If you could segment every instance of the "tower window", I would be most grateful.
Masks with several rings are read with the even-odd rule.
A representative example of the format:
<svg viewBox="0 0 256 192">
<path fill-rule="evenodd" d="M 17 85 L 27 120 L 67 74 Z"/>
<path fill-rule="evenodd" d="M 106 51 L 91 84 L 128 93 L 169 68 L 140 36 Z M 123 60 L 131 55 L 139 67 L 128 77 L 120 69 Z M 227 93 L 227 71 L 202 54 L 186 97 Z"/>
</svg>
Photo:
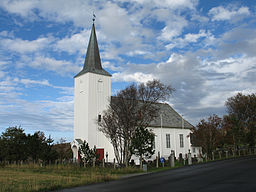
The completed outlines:
<svg viewBox="0 0 256 192">
<path fill-rule="evenodd" d="M 101 115 L 98 115 L 98 122 L 101 122 Z"/>
<path fill-rule="evenodd" d="M 102 92 L 103 90 L 103 82 L 100 78 L 98 81 L 98 92 Z"/>
</svg>

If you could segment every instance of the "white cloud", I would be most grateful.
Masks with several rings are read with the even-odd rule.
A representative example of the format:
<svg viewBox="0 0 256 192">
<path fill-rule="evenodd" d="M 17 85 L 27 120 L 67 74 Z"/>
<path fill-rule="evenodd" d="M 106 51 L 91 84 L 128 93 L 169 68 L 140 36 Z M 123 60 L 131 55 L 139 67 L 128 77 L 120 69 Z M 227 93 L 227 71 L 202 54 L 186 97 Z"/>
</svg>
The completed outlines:
<svg viewBox="0 0 256 192">
<path fill-rule="evenodd" d="M 106 62 L 102 62 L 102 66 L 105 70 L 106 68 L 111 70 L 114 71 L 120 71 L 123 69 L 120 67 L 116 66 L 110 62 L 108 61 L 104 61 Z"/>
<path fill-rule="evenodd" d="M 241 19 L 241 17 L 250 15 L 250 12 L 248 7 L 244 7 L 244 6 L 239 8 L 237 7 L 232 7 L 224 8 L 223 6 L 219 6 L 211 9 L 210 10 L 208 14 L 211 16 L 213 21 L 219 21 L 235 19 L 236 18 Z"/>
<path fill-rule="evenodd" d="M 36 85 L 51 86 L 49 82 L 47 81 L 49 80 L 36 80 L 26 79 L 22 79 L 18 80 L 20 79 L 14 79 L 17 81 L 25 85 L 25 86 Z"/>
<path fill-rule="evenodd" d="M 2 71 L 0 71 L 0 79 L 4 77 L 5 75 L 6 74 Z"/>
<path fill-rule="evenodd" d="M 19 38 L 11 39 L 0 39 L 1 44 L 2 48 L 8 49 L 8 50 L 17 52 L 22 54 L 26 53 L 30 53 L 35 52 L 41 50 L 45 48 L 50 44 L 52 40 L 49 38 L 48 38 L 42 37 L 44 38 L 39 38 L 35 40 L 30 41 L 28 40 L 24 40 Z"/>
<path fill-rule="evenodd" d="M 154 79 L 154 76 L 151 74 L 145 74 L 141 72 L 136 72 L 132 74 L 126 74 L 125 72 L 123 73 L 117 72 L 119 73 L 114 73 L 112 76 L 112 81 L 115 82 L 119 81 L 120 83 L 120 81 L 127 82 L 135 82 L 144 83 L 146 82 Z"/>
<path fill-rule="evenodd" d="M 4 0 L 6 1 L 1 1 L 0 5 L 7 10 L 7 11 L 11 13 L 15 13 L 20 15 L 24 17 L 27 16 L 31 16 L 33 14 L 32 10 L 36 5 L 39 2 L 35 1 L 26 0 L 24 1 L 16 0 L 12 1 Z"/>
<path fill-rule="evenodd" d="M 98 13 L 99 17 L 97 22 L 100 24 L 101 28 L 109 39 L 111 40 L 116 40 L 120 41 L 128 39 L 132 36 L 132 26 L 128 13 L 125 9 L 121 8 L 116 4 L 111 3 L 107 2 L 104 7 L 105 8 L 101 10 L 100 9 Z"/>
<path fill-rule="evenodd" d="M 155 0 L 153 1 L 157 4 L 156 5 L 170 8 L 174 9 L 181 8 L 185 8 L 194 9 L 198 2 L 197 0 L 167 0 L 161 1 Z"/>
<path fill-rule="evenodd" d="M 71 131 L 73 128 L 73 100 L 65 101 L 31 101 L 31 102 L 19 99 L 13 99 L 5 100 L 5 104 L 0 103 L 1 109 L 0 107 L 1 125 L 5 125 L 6 127 L 11 126 L 20 125 L 24 128 L 27 129 L 49 131 L 49 130 L 64 131 Z"/>
<path fill-rule="evenodd" d="M 37 68 L 39 68 L 43 69 L 47 71 L 54 71 L 62 75 L 71 73 L 73 74 L 79 71 L 80 69 L 80 67 L 69 61 L 61 60 L 56 60 L 55 58 L 40 56 L 36 56 L 33 58 L 25 58 L 29 60 L 24 60 L 23 62 L 31 67 L 39 69 Z"/>
<path fill-rule="evenodd" d="M 79 0 L 75 1 L 63 0 L 46 0 L 42 1 L 38 0 L 22 0 L 24 1 L 16 0 L 11 1 L 7 0 L 0 1 L 0 6 L 6 10 L 11 13 L 17 14 L 28 20 L 38 20 L 39 18 L 38 16 L 45 18 L 51 21 L 63 22 L 72 21 L 75 25 L 80 26 L 86 26 L 90 22 L 84 22 L 89 20 L 91 14 L 83 10 L 95 10 L 88 1 Z M 36 13 L 34 12 L 38 12 L 38 15 Z"/>
<path fill-rule="evenodd" d="M 143 5 L 148 4 L 152 4 L 153 7 L 160 7 L 175 9 L 183 9 L 185 8 L 194 9 L 198 2 L 198 0 L 161 0 L 163 1 L 155 0 L 133 0 L 131 1 L 136 2 Z M 126 0 L 125 2 L 131 2 Z"/>
<path fill-rule="evenodd" d="M 184 40 L 188 42 L 197 42 L 198 39 L 202 37 L 206 37 L 207 35 L 205 32 L 205 30 L 200 30 L 198 34 L 192 34 L 190 33 L 186 34 Z"/>
<path fill-rule="evenodd" d="M 0 36 L 5 37 L 14 38 L 14 36 L 13 31 L 7 31 L 5 30 L 0 32 Z"/>
<path fill-rule="evenodd" d="M 51 85 L 48 80 L 41 80 L 23 79 L 7 77 L 2 81 L 0 81 L 0 119 L 1 127 L 18 126 L 20 125 L 27 130 L 56 131 L 72 131 L 73 127 L 73 87 L 63 87 Z M 37 85 L 48 86 L 53 88 L 61 92 L 62 96 L 53 100 L 38 100 L 36 99 L 28 101 L 24 99 L 20 99 L 20 95 L 24 95 L 27 89 L 31 89 L 31 85 Z M 26 85 L 22 89 L 22 85 Z"/>
<path fill-rule="evenodd" d="M 199 0 L 140 0 L 86 1 L 82 0 L 72 1 L 68 0 L 20 1 L 1 0 L 0 6 L 8 12 L 22 17 L 17 21 L 23 24 L 30 20 L 39 21 L 51 21 L 55 25 L 68 23 L 69 28 L 67 33 L 63 33 L 61 39 L 56 32 L 53 37 L 38 37 L 33 40 L 27 40 L 15 37 L 18 32 L 0 31 L 1 48 L 0 75 L 1 80 L 0 85 L 0 106 L 1 119 L 7 116 L 3 111 L 8 111 L 10 121 L 15 123 L 38 127 L 55 127 L 59 130 L 62 125 L 67 130 L 71 130 L 72 124 L 72 112 L 73 88 L 53 85 L 48 80 L 41 77 L 34 79 L 25 75 L 35 68 L 45 72 L 52 71 L 70 77 L 80 70 L 84 59 L 91 25 L 92 9 L 96 14 L 96 30 L 100 48 L 103 67 L 115 71 L 112 78 L 112 82 L 144 82 L 157 78 L 166 83 L 171 83 L 176 90 L 172 99 L 174 108 L 186 115 L 194 122 L 203 115 L 225 111 L 223 104 L 227 97 L 231 96 L 239 91 L 248 92 L 255 90 L 253 83 L 256 81 L 255 77 L 256 33 L 252 26 L 247 28 L 241 27 L 234 28 L 227 24 L 222 30 L 232 29 L 228 32 L 214 31 L 214 23 L 208 21 L 228 21 L 233 22 L 252 15 L 248 7 L 238 7 L 233 5 L 213 7 L 206 15 L 204 9 L 196 10 Z M 27 101 L 20 99 L 18 95 L 27 93 L 23 89 L 33 89 L 37 85 L 50 87 L 62 95 L 54 100 L 36 101 Z M 10 53 L 15 55 L 15 61 L 9 60 Z M 9 75 L 9 71 L 14 69 L 15 73 Z M 131 62 L 137 62 L 137 64 L 128 64 Z M 13 74 L 16 78 L 7 76 Z M 62 53 L 69 58 L 62 57 Z M 185 48 L 179 52 L 179 48 Z M 17 68 L 21 69 L 17 74 Z M 38 114 L 33 113 L 38 110 Z"/>
<path fill-rule="evenodd" d="M 59 51 L 65 51 L 69 53 L 69 54 L 73 54 L 77 52 L 83 53 L 85 55 L 86 50 L 90 34 L 90 31 L 88 30 L 84 30 L 80 32 L 72 35 L 72 36 L 69 37 L 69 36 L 66 37 L 57 41 L 55 48 Z"/>
<path fill-rule="evenodd" d="M 205 38 L 208 42 L 208 43 L 205 43 L 201 46 L 205 46 L 209 44 L 209 39 L 210 41 L 211 36 L 212 36 L 210 32 L 205 33 L 207 32 L 204 30 L 200 30 L 199 33 L 188 33 L 184 35 L 184 38 L 175 38 L 171 43 L 166 45 L 165 47 L 169 50 L 175 48 L 173 47 L 182 48 L 186 46 L 191 43 L 196 43 L 201 39 Z"/>
<path fill-rule="evenodd" d="M 161 35 L 157 38 L 159 39 L 167 42 L 172 40 L 173 38 L 178 36 L 181 35 L 182 32 L 185 26 L 186 27 L 188 25 L 188 21 L 183 17 L 179 16 L 171 15 L 170 16 L 172 19 L 167 22 L 165 27 L 161 30 Z"/>
</svg>

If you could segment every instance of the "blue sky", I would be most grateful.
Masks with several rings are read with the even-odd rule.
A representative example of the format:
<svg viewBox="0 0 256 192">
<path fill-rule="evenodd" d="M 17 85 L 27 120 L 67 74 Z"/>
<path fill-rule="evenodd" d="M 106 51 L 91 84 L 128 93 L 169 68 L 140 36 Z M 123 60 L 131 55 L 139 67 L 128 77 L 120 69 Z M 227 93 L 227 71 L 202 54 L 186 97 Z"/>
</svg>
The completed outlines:
<svg viewBox="0 0 256 192">
<path fill-rule="evenodd" d="M 82 68 L 85 56 L 92 23 L 92 12 L 96 14 L 96 29 L 103 67 L 112 74 L 112 95 L 132 82 L 138 83 L 143 82 L 156 78 L 167 84 L 171 84 L 176 90 L 168 103 L 195 126 L 201 119 L 213 114 L 221 116 L 226 113 L 225 108 L 225 100 L 239 92 L 246 94 L 255 93 L 256 69 L 256 1 L 250 0 L 226 0 L 221 1 L 203 0 L 102 0 L 89 1 L 81 0 L 23 0 L 19 1 L 1 0 L 0 5 L 0 131 L 3 132 L 8 126 L 21 126 L 28 134 L 39 130 L 51 135 L 56 142 L 61 138 L 71 141 L 73 137 L 73 78 Z"/>
</svg>

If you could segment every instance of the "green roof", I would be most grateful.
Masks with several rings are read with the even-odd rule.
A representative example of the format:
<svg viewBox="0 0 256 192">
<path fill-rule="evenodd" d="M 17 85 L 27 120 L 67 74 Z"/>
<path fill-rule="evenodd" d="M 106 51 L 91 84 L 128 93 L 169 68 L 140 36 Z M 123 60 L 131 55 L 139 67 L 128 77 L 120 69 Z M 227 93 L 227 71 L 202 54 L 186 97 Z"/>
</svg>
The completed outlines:
<svg viewBox="0 0 256 192">
<path fill-rule="evenodd" d="M 109 73 L 102 68 L 100 56 L 99 51 L 96 34 L 94 25 L 93 23 L 92 28 L 90 38 L 88 46 L 85 60 L 83 69 L 74 77 L 77 77 L 88 72 L 102 75 L 111 76 Z"/>
</svg>

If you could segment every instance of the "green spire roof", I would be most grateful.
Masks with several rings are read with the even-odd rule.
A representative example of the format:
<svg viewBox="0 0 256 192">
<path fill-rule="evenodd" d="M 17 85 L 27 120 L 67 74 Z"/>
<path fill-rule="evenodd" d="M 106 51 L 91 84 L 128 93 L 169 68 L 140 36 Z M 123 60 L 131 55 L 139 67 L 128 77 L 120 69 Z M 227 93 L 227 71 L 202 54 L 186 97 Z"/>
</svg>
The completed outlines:
<svg viewBox="0 0 256 192">
<path fill-rule="evenodd" d="M 93 23 L 90 37 L 89 44 L 87 50 L 86 56 L 83 69 L 74 77 L 77 77 L 88 72 L 94 73 L 102 75 L 111 76 L 109 73 L 102 68 L 101 62 L 98 45 L 97 40 L 94 23 Z"/>
</svg>

